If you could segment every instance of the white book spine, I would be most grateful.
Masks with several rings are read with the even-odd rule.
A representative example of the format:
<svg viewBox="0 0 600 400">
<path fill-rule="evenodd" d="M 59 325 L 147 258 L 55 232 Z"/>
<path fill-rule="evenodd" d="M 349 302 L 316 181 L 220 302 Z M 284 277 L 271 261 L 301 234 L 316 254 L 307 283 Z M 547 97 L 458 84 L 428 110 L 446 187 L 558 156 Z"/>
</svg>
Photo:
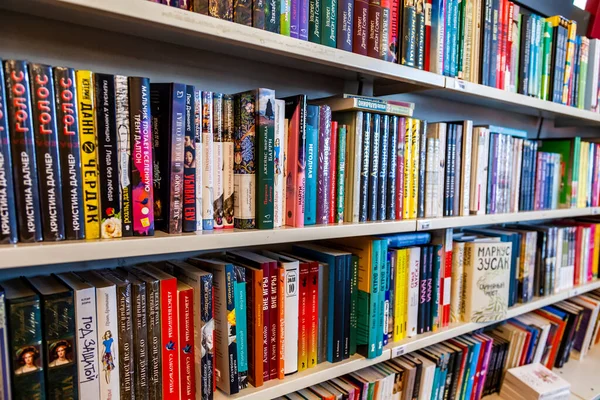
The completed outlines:
<svg viewBox="0 0 600 400">
<path fill-rule="evenodd" d="M 407 320 L 407 336 L 412 337 L 416 336 L 417 332 L 418 313 L 419 301 L 420 259 L 421 248 L 417 247 L 414 247 L 409 250 L 409 282 Z"/>
<path fill-rule="evenodd" d="M 426 178 L 425 201 L 425 217 L 428 218 L 434 217 L 433 210 L 433 187 L 438 183 L 433 181 L 435 177 L 434 174 L 435 163 L 434 156 L 434 139 L 430 137 L 431 138 L 427 138 L 426 155 Z"/>
<path fill-rule="evenodd" d="M 212 153 L 212 169 L 213 225 L 213 229 L 222 229 L 223 225 L 224 215 L 218 215 L 223 212 L 224 192 L 224 163 L 223 140 L 223 100 L 222 95 L 218 96 L 216 94 L 213 98 L 213 130 Z"/>
<path fill-rule="evenodd" d="M 463 307 L 462 298 L 463 293 L 464 253 L 464 242 L 453 242 L 453 249 L 451 283 L 450 317 L 450 322 L 456 322 L 460 321 Z"/>
<path fill-rule="evenodd" d="M 460 190 L 461 195 L 460 204 L 461 209 L 460 211 L 460 215 L 465 216 L 469 215 L 470 195 L 471 169 L 472 159 L 471 148 L 472 150 L 473 127 L 472 121 L 465 121 L 463 125 L 462 158 L 462 182 Z"/>
<path fill-rule="evenodd" d="M 213 123 L 212 119 L 213 111 L 212 94 L 209 101 L 203 102 L 202 144 L 202 155 L 203 159 L 202 170 L 202 207 L 203 229 L 208 230 L 213 229 L 213 221 L 214 215 L 213 200 L 214 202 L 213 191 L 214 185 L 213 181 L 214 177 L 213 165 Z"/>
<path fill-rule="evenodd" d="M 483 146 L 479 148 L 478 157 L 479 155 L 477 178 L 478 194 L 479 200 L 478 205 L 477 215 L 481 215 L 486 213 L 487 203 L 487 191 L 489 147 L 489 141 L 490 137 L 489 130 L 482 128 L 483 137 L 479 139 L 483 141 Z"/>
<path fill-rule="evenodd" d="M 584 108 L 587 110 L 592 110 L 598 106 L 598 79 L 600 72 L 600 40 L 596 39 L 590 39 L 589 45 L 588 72 L 588 81 L 586 85 L 586 90 Z"/>
<path fill-rule="evenodd" d="M 443 190 L 445 186 L 445 171 L 446 161 L 445 157 L 446 151 L 446 129 L 447 127 L 445 123 L 439 123 L 439 156 L 438 183 L 438 213 L 437 217 L 443 217 L 443 207 L 445 195 L 445 190 Z"/>
<path fill-rule="evenodd" d="M 284 210 L 283 206 L 284 192 L 283 188 L 284 184 L 283 165 L 285 149 L 284 134 L 285 100 L 276 100 L 275 103 L 274 140 L 275 140 L 274 147 L 274 217 L 274 229 L 282 226 Z"/>
<path fill-rule="evenodd" d="M 100 380 L 105 378 L 104 374 L 99 374 L 99 350 L 103 346 L 99 346 L 98 329 L 98 325 L 96 311 L 96 290 L 92 287 L 85 288 L 74 291 L 75 303 L 76 341 L 77 349 L 78 367 L 79 393 L 86 398 L 95 399 L 100 398 Z M 113 356 L 114 363 L 117 363 L 116 352 Z"/>
<path fill-rule="evenodd" d="M 116 108 L 116 123 L 118 134 L 118 156 L 119 178 L 120 185 L 119 188 L 119 197 L 123 200 L 123 189 L 130 186 L 131 142 L 131 136 L 129 130 L 129 105 L 128 100 L 129 96 L 128 89 L 128 78 L 124 76 L 116 75 L 115 80 Z M 132 224 L 122 224 L 123 229 L 131 229 Z M 125 216 L 121 212 L 121 217 Z"/>
<path fill-rule="evenodd" d="M 202 214 L 203 206 L 203 202 L 202 198 L 203 194 L 203 187 L 202 183 L 203 171 L 203 157 L 202 134 L 202 98 L 201 91 L 196 89 L 194 94 L 195 96 L 195 126 L 196 130 L 195 139 L 195 148 L 196 160 L 195 177 L 196 209 L 196 231 L 202 231 L 203 227 Z"/>
<path fill-rule="evenodd" d="M 360 179 L 362 160 L 363 127 L 363 112 L 357 112 L 356 116 L 354 144 L 354 155 L 353 182 L 352 187 L 353 191 L 352 196 L 353 201 L 352 204 L 352 223 L 359 223 L 360 199 Z M 400 137 L 400 131 L 398 136 Z"/>
<path fill-rule="evenodd" d="M 289 374 L 297 371 L 298 361 L 298 329 L 299 307 L 299 262 L 289 262 L 283 264 L 285 271 L 285 302 L 284 313 L 285 317 L 284 344 L 284 373 Z"/>
<path fill-rule="evenodd" d="M 542 330 L 540 337 L 538 341 L 538 344 L 536 348 L 536 352 L 533 361 L 533 363 L 537 363 L 541 362 L 544 352 L 549 333 L 550 327 L 550 325 L 545 325 Z"/>
<path fill-rule="evenodd" d="M 100 390 L 100 400 L 112 400 L 119 398 L 120 386 L 119 370 L 120 366 L 117 315 L 116 286 L 109 286 L 96 289 L 96 296 L 98 347 L 99 361 L 101 365 L 99 370 Z"/>
</svg>

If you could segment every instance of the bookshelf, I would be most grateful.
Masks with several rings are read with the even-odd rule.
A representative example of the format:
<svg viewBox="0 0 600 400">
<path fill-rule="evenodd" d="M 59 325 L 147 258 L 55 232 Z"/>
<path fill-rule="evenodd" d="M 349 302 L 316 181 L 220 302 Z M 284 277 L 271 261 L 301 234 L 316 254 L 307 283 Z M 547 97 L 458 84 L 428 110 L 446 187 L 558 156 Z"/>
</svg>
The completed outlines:
<svg viewBox="0 0 600 400">
<path fill-rule="evenodd" d="M 570 360 L 562 369 L 556 369 L 555 372 L 571 383 L 571 392 L 577 399 L 588 400 L 592 400 L 597 399 L 600 395 L 600 386 L 597 377 L 595 373 L 600 366 L 600 347 L 594 346 L 583 360 Z"/>
</svg>

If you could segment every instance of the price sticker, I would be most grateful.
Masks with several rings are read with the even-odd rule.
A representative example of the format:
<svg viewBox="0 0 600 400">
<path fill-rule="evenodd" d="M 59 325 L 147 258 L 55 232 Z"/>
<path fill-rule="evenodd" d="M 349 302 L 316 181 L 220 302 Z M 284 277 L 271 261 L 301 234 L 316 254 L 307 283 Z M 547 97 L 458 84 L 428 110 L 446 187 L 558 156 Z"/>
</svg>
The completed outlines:
<svg viewBox="0 0 600 400">
<path fill-rule="evenodd" d="M 459 79 L 455 79 L 454 82 L 454 88 L 457 90 L 462 90 L 462 91 L 466 90 L 466 85 L 465 81 Z"/>
<path fill-rule="evenodd" d="M 395 358 L 404 355 L 406 351 L 406 346 L 400 346 L 393 349 L 393 358 Z"/>
<path fill-rule="evenodd" d="M 419 223 L 419 230 L 425 230 L 430 229 L 431 225 L 431 221 L 429 220 L 420 220 Z"/>
</svg>

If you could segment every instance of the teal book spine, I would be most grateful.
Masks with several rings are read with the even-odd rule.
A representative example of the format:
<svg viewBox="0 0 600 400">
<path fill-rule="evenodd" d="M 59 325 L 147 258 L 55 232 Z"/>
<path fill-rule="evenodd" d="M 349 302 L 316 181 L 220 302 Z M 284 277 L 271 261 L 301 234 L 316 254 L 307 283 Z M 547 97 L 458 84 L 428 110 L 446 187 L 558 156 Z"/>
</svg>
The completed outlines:
<svg viewBox="0 0 600 400">
<path fill-rule="evenodd" d="M 321 43 L 321 0 L 309 0 L 309 28 L 308 37 L 310 42 Z"/>
<path fill-rule="evenodd" d="M 466 0 L 459 0 L 458 9 L 458 22 L 457 27 L 458 31 L 457 38 L 457 75 L 459 78 L 463 78 L 464 74 L 463 58 L 464 48 L 464 41 L 466 36 L 465 29 L 465 14 Z"/>
<path fill-rule="evenodd" d="M 346 153 L 347 137 L 347 129 L 345 125 L 342 125 L 338 130 L 338 143 L 337 172 L 336 170 L 337 175 L 336 202 L 336 209 L 335 222 L 340 223 L 344 221 L 345 184 Z"/>
<path fill-rule="evenodd" d="M 336 48 L 337 40 L 336 42 L 337 28 L 337 0 L 324 0 L 321 4 L 321 44 L 331 47 Z"/>
<path fill-rule="evenodd" d="M 478 340 L 473 347 L 473 356 L 471 361 L 466 390 L 465 395 L 465 399 L 470 399 L 472 393 L 475 376 L 477 372 L 477 366 L 479 358 L 479 355 L 481 347 L 481 344 Z"/>
<path fill-rule="evenodd" d="M 273 217 L 274 211 L 274 139 L 275 93 L 272 89 L 257 89 L 256 102 L 256 124 L 255 128 L 256 134 L 257 149 L 256 188 L 257 192 L 256 201 L 256 224 L 258 229 L 273 229 L 274 225 Z"/>
<path fill-rule="evenodd" d="M 265 24 L 266 30 L 271 32 L 278 33 L 280 32 L 281 3 L 280 0 L 266 0 L 265 9 Z"/>
<path fill-rule="evenodd" d="M 311 105 L 307 105 L 306 124 L 306 141 L 305 145 L 306 163 L 305 172 L 306 176 L 305 181 L 305 204 L 304 225 L 315 225 L 317 216 L 316 210 L 317 208 L 317 182 L 318 160 L 319 136 L 319 106 Z"/>
<path fill-rule="evenodd" d="M 248 362 L 247 307 L 246 285 L 245 268 L 238 266 L 234 266 L 235 276 L 236 280 L 234 284 L 234 295 L 236 322 L 236 339 L 238 347 L 238 379 L 241 390 L 247 386 L 246 384 L 248 380 Z"/>
<path fill-rule="evenodd" d="M 451 9 L 450 13 L 451 17 L 450 23 L 451 22 L 450 30 L 451 34 L 450 41 L 450 66 L 450 77 L 457 77 L 458 59 L 458 43 L 459 39 L 458 35 L 459 27 L 459 0 L 453 0 L 451 3 Z"/>
<path fill-rule="evenodd" d="M 377 245 L 377 241 L 374 240 L 372 244 L 372 256 L 371 291 L 369 299 L 369 330 L 368 345 L 367 358 L 375 358 L 377 355 L 378 340 L 377 339 L 377 328 L 379 305 L 380 280 L 379 255 L 379 246 Z"/>
<path fill-rule="evenodd" d="M 473 358 L 474 347 L 471 343 L 468 347 L 467 359 L 465 367 L 464 377 L 461 385 L 460 394 L 461 394 L 460 399 L 466 398 L 466 393 L 468 389 L 468 378 L 470 375 L 470 371 Z"/>
</svg>

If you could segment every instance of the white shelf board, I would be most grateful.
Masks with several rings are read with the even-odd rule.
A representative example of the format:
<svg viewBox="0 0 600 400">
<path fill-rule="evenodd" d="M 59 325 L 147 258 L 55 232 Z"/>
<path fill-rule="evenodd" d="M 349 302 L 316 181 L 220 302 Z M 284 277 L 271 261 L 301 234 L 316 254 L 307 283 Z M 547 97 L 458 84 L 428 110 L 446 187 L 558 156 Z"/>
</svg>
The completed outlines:
<svg viewBox="0 0 600 400">
<path fill-rule="evenodd" d="M 551 219 L 566 218 L 570 218 L 596 215 L 600 214 L 600 207 L 593 207 L 591 208 L 577 208 L 535 211 L 501 214 L 472 215 L 468 216 L 461 216 L 437 218 L 426 218 L 417 220 L 417 230 L 420 231 L 483 225 L 506 223 Z"/>
<path fill-rule="evenodd" d="M 317 225 L 300 228 L 285 227 L 268 230 L 217 230 L 179 235 L 170 235 L 157 230 L 154 237 L 137 237 L 116 239 L 50 242 L 9 245 L 0 246 L 0 269 L 85 261 L 197 251 L 215 250 L 228 248 L 267 245 L 368 235 L 377 235 L 415 231 L 415 220 L 391 221 L 348 224 Z"/>
<path fill-rule="evenodd" d="M 440 75 L 301 40 L 168 6 L 144 0 L 8 0 L 1 2 L 0 8 L 7 8 L 15 11 L 92 27 L 218 53 L 296 69 L 315 72 L 355 81 L 359 72 L 363 76 L 386 81 L 402 82 L 421 87 L 445 87 L 445 78 Z"/>
<path fill-rule="evenodd" d="M 371 359 L 367 359 L 362 356 L 357 354 L 344 361 L 333 364 L 326 362 L 319 364 L 315 367 L 289 376 L 282 380 L 271 380 L 267 382 L 260 388 L 255 388 L 251 386 L 237 394 L 229 396 L 218 390 L 214 395 L 214 400 L 226 400 L 230 399 L 241 400 L 261 400 L 272 399 L 322 382 L 327 380 L 353 372 L 358 370 L 390 359 L 390 350 L 387 349 L 383 351 L 381 356 Z"/>
<path fill-rule="evenodd" d="M 598 379 L 598 372 L 600 369 L 600 346 L 595 344 L 583 360 L 576 360 L 572 358 L 560 369 L 556 368 L 553 371 L 566 380 L 571 384 L 571 393 L 581 399 L 588 400 L 600 399 L 600 379 Z"/>
</svg>

